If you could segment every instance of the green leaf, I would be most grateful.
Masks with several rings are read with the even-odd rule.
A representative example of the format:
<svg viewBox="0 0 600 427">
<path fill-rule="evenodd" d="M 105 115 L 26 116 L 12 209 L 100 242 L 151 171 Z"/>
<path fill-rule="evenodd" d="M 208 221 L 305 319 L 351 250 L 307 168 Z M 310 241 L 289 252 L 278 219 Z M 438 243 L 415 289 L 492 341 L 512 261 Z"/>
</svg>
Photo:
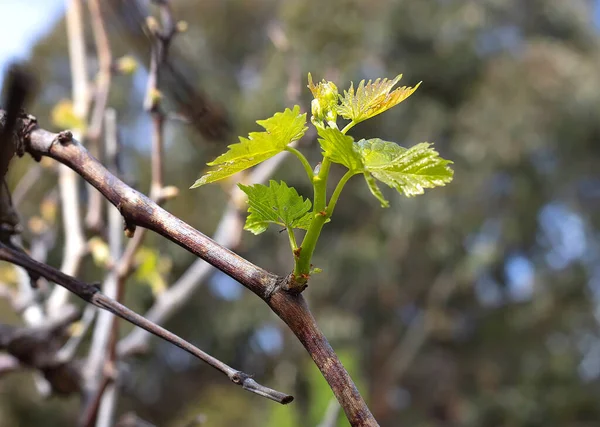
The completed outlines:
<svg viewBox="0 0 600 427">
<path fill-rule="evenodd" d="M 309 227 L 315 215 L 312 211 L 310 211 L 296 221 L 294 223 L 293 228 L 308 230 Z M 325 222 L 329 222 L 330 220 L 329 219 Z M 310 204 L 310 200 L 306 200 L 309 202 Z"/>
<path fill-rule="evenodd" d="M 276 224 L 288 228 L 296 228 L 307 229 L 312 217 L 310 200 L 302 198 L 293 187 L 288 187 L 285 182 L 278 183 L 272 179 L 267 186 L 259 184 L 248 186 L 238 184 L 239 188 L 248 195 L 249 213 L 244 229 L 248 230 L 255 234 L 259 234 L 265 231 L 270 223 Z"/>
<path fill-rule="evenodd" d="M 322 155 L 328 157 L 332 162 L 342 164 L 352 171 L 361 171 L 364 167 L 361 155 L 356 151 L 353 138 L 344 134 L 336 128 L 318 128 L 319 142 L 324 151 Z"/>
<path fill-rule="evenodd" d="M 393 188 L 408 197 L 423 194 L 425 188 L 431 188 L 444 185 L 452 180 L 453 171 L 448 165 L 453 163 L 440 157 L 438 152 L 431 148 L 429 143 L 420 143 L 408 149 L 401 147 L 395 143 L 376 138 L 368 140 L 361 140 L 356 143 L 357 150 L 362 156 L 366 170 L 375 178 Z M 382 203 L 386 203 L 374 182 L 370 183 L 365 173 L 370 190 Z"/>
<path fill-rule="evenodd" d="M 306 130 L 306 114 L 300 114 L 300 106 L 295 106 L 293 110 L 287 109 L 283 112 L 277 113 L 269 119 L 256 121 L 260 126 L 264 128 L 264 132 L 251 132 L 248 138 L 240 137 L 240 142 L 229 146 L 229 151 L 218 157 L 207 165 L 214 167 L 194 183 L 191 188 L 195 188 L 205 184 L 220 180 L 256 165 L 283 151 L 288 144 L 301 138 Z"/>
<path fill-rule="evenodd" d="M 393 87 L 401 79 L 402 75 L 398 75 L 395 79 L 391 80 L 385 79 L 376 79 L 373 83 L 370 79 L 367 84 L 363 79 L 355 90 L 352 82 L 348 91 L 344 91 L 344 96 L 340 95 L 341 103 L 337 108 L 338 114 L 345 118 L 358 123 L 381 113 L 389 109 L 398 104 L 407 98 L 419 87 L 420 83 L 413 87 L 409 87 L 403 86 L 391 91 Z"/>
</svg>

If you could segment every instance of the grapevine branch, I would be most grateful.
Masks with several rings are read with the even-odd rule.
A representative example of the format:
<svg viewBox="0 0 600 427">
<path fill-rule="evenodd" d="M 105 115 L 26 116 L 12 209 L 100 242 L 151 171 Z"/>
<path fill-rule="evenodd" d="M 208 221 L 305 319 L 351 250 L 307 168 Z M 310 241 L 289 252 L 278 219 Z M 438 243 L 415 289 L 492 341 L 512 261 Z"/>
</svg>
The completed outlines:
<svg viewBox="0 0 600 427">
<path fill-rule="evenodd" d="M 239 282 L 266 302 L 269 306 L 288 326 L 307 350 L 325 378 L 353 426 L 374 426 L 378 425 L 352 380 L 319 328 L 302 295 L 293 288 L 291 277 L 280 277 L 257 266 L 218 244 L 183 221 L 163 209 L 149 198 L 128 186 L 112 174 L 81 145 L 69 132 L 53 133 L 37 127 L 31 116 L 24 116 L 19 120 L 24 121 L 18 128 L 24 130 L 18 135 L 27 151 L 35 158 L 48 156 L 72 169 L 102 193 L 122 214 L 129 230 L 133 230 L 137 226 L 152 230 L 201 258 Z"/>
</svg>

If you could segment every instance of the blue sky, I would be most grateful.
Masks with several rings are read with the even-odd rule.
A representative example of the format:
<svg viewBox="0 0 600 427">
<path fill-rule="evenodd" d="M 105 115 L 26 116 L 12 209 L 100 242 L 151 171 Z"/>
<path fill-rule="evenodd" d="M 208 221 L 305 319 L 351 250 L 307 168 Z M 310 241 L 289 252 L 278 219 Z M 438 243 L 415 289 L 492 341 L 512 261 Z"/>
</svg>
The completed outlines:
<svg viewBox="0 0 600 427">
<path fill-rule="evenodd" d="M 0 0 L 0 88 L 2 84 L 3 75 L 7 65 L 13 60 L 27 58 L 33 45 L 38 39 L 51 30 L 56 21 L 63 16 L 67 0 Z M 595 21 L 600 24 L 600 1 L 596 1 L 596 6 L 594 16 Z"/>
<path fill-rule="evenodd" d="M 65 0 L 0 0 L 0 87 L 3 79 L 3 75 L 7 65 L 14 60 L 27 58 L 33 46 L 38 39 L 50 31 L 64 13 Z"/>
</svg>

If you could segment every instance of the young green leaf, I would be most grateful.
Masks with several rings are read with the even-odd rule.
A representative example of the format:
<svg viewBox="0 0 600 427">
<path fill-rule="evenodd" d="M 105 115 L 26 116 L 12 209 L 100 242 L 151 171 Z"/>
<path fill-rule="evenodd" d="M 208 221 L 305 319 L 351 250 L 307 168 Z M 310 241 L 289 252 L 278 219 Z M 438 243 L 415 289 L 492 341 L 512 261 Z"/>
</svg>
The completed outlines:
<svg viewBox="0 0 600 427">
<path fill-rule="evenodd" d="M 265 132 L 251 132 L 248 138 L 240 137 L 240 142 L 229 146 L 229 151 L 218 157 L 207 165 L 214 167 L 194 183 L 191 188 L 195 188 L 205 184 L 221 180 L 241 171 L 256 165 L 283 151 L 288 144 L 301 138 L 306 130 L 306 114 L 300 114 L 300 106 L 295 106 L 293 110 L 287 109 L 283 112 L 277 113 L 269 119 L 256 121 L 260 126 L 264 128 Z"/>
<path fill-rule="evenodd" d="M 310 200 L 304 198 L 297 193 L 296 189 L 287 186 L 285 182 L 278 183 L 272 179 L 267 186 L 259 184 L 248 186 L 238 184 L 239 188 L 248 195 L 249 212 L 244 229 L 248 230 L 255 234 L 259 234 L 265 231 L 270 223 L 276 224 L 288 228 L 294 228 L 307 229 L 313 216 L 310 211 L 312 205 Z"/>
<path fill-rule="evenodd" d="M 453 171 L 449 166 L 452 162 L 439 157 L 438 152 L 431 148 L 429 143 L 420 143 L 408 149 L 401 147 L 394 143 L 375 138 L 368 140 L 361 140 L 356 143 L 357 150 L 362 156 L 366 170 L 375 178 L 400 192 L 408 197 L 423 194 L 425 188 L 431 188 L 444 185 L 452 180 Z M 384 204 L 386 203 L 374 182 L 370 183 L 365 173 L 371 192 Z"/>
<path fill-rule="evenodd" d="M 354 146 L 354 142 L 353 138 L 344 134 L 336 128 L 318 128 L 319 142 L 324 151 L 322 155 L 328 157 L 332 162 L 342 164 L 350 170 L 353 171 L 362 171 L 364 167 L 362 159 L 360 155 L 356 150 Z"/>
<path fill-rule="evenodd" d="M 391 92 L 392 88 L 401 79 L 402 75 L 398 75 L 395 79 L 391 80 L 385 79 L 376 79 L 373 83 L 370 79 L 366 85 L 364 79 L 357 86 L 356 93 L 352 82 L 348 91 L 344 91 L 344 96 L 340 96 L 341 100 L 341 104 L 336 108 L 339 115 L 356 123 L 366 120 L 387 110 L 398 104 L 407 98 L 419 87 L 420 83 L 413 87 L 400 87 Z"/>
</svg>

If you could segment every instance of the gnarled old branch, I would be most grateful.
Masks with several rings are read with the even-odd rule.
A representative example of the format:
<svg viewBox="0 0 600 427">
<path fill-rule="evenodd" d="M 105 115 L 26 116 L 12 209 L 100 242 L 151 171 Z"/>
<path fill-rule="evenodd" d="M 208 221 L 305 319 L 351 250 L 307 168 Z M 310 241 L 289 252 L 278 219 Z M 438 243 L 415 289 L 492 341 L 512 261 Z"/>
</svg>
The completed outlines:
<svg viewBox="0 0 600 427">
<path fill-rule="evenodd" d="M 329 384 L 352 426 L 374 426 L 378 425 L 349 375 L 317 325 L 302 295 L 289 289 L 287 279 L 264 270 L 218 244 L 183 221 L 163 209 L 147 197 L 128 186 L 112 174 L 88 153 L 86 149 L 67 132 L 56 134 L 33 126 L 30 131 L 21 133 L 19 137 L 24 141 L 26 150 L 35 158 L 48 156 L 71 168 L 102 193 L 123 215 L 127 227 L 131 232 L 138 226 L 149 229 L 174 242 L 217 268 L 236 280 L 264 300 L 269 306 L 288 326 L 307 350 Z"/>
</svg>

